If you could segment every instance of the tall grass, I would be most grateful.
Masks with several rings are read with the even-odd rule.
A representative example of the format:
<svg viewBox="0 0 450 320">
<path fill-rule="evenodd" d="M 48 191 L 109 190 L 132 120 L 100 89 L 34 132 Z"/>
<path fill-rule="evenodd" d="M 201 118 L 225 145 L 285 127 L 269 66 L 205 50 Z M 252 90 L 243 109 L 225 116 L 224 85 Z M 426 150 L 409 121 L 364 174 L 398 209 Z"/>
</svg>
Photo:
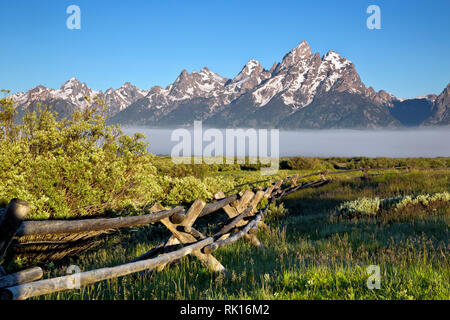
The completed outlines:
<svg viewBox="0 0 450 320">
<path fill-rule="evenodd" d="M 242 240 L 231 246 L 219 249 L 214 254 L 233 276 L 229 279 L 219 280 L 194 258 L 183 258 L 180 263 L 149 275 L 132 275 L 99 283 L 77 290 L 44 296 L 37 299 L 450 299 L 450 270 L 448 260 L 449 219 L 450 215 L 448 208 L 441 207 L 438 215 L 412 215 L 402 220 L 368 219 L 349 220 L 333 217 L 332 213 L 339 204 L 365 196 L 383 198 L 401 195 L 431 193 L 449 190 L 449 182 L 445 172 L 428 172 L 377 175 L 366 179 L 355 179 L 351 175 L 340 177 L 333 183 L 317 189 L 297 191 L 282 201 L 286 211 L 276 219 L 267 219 L 269 229 L 261 231 L 257 234 L 264 246 L 264 250 L 257 250 Z M 130 260 L 170 236 L 162 226 L 152 226 L 122 233 L 102 249 L 81 255 L 78 259 L 66 261 L 64 265 L 77 264 L 84 270 L 119 264 Z M 366 269 L 370 265 L 379 265 L 381 272 L 381 289 L 368 290 L 366 283 L 369 275 Z M 63 265 L 48 267 L 46 277 L 64 274 L 65 270 Z M 204 233 L 212 232 L 210 223 L 198 226 Z"/>
</svg>

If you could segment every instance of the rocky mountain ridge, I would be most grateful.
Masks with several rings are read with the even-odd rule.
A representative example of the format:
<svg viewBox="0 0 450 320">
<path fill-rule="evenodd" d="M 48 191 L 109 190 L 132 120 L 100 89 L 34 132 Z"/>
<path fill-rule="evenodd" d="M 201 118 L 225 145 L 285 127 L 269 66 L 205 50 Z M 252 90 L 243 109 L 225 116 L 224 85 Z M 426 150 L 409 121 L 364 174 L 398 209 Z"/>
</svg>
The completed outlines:
<svg viewBox="0 0 450 320">
<path fill-rule="evenodd" d="M 290 129 L 307 128 L 361 128 L 394 127 L 425 125 L 450 125 L 449 112 L 449 86 L 438 96 L 430 94 L 411 99 L 400 99 L 383 90 L 377 91 L 370 87 L 365 86 L 351 61 L 332 50 L 322 56 L 318 53 L 312 53 L 307 41 L 303 41 L 287 53 L 279 63 L 274 63 L 270 70 L 264 69 L 257 60 L 252 59 L 245 64 L 240 72 L 232 79 L 225 78 L 205 67 L 199 71 L 188 72 L 184 69 L 174 82 L 165 88 L 156 86 L 148 90 L 140 90 L 128 82 L 118 89 L 109 89 L 104 92 L 91 90 L 83 83 L 74 78 L 70 79 L 57 90 L 38 86 L 25 93 L 18 93 L 11 96 L 17 103 L 19 110 L 27 111 L 37 103 L 52 105 L 62 116 L 68 115 L 74 109 L 85 109 L 88 104 L 84 97 L 99 97 L 106 102 L 111 123 L 118 123 L 126 125 L 146 125 L 155 127 L 192 125 L 194 120 L 203 120 L 207 126 L 226 127 L 273 127 Z"/>
</svg>

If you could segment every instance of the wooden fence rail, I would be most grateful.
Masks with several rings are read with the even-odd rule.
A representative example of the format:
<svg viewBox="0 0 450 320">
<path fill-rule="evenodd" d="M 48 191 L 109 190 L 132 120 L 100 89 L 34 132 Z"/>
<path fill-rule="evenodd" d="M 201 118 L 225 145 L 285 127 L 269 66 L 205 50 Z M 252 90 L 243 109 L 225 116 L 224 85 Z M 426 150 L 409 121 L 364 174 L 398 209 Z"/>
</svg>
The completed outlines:
<svg viewBox="0 0 450 320">
<path fill-rule="evenodd" d="M 260 190 L 255 193 L 248 189 L 238 194 L 227 196 L 222 192 L 218 192 L 215 196 L 216 201 L 207 205 L 203 200 L 197 199 L 187 211 L 180 206 L 174 208 L 140 216 L 111 218 L 59 221 L 22 221 L 29 210 L 29 205 L 21 200 L 13 199 L 4 214 L 0 215 L 0 259 L 6 250 L 14 235 L 19 237 L 32 235 L 77 233 L 138 226 L 161 222 L 172 233 L 168 240 L 130 262 L 118 266 L 98 269 L 50 279 L 39 280 L 42 276 L 42 269 L 37 267 L 9 275 L 0 273 L 0 299 L 23 299 L 81 287 L 101 281 L 147 270 L 161 270 L 168 264 L 188 255 L 196 256 L 205 266 L 216 272 L 227 276 L 226 268 L 211 254 L 216 250 L 244 238 L 257 248 L 263 248 L 256 235 L 257 228 L 264 224 L 263 220 L 270 204 L 276 200 L 300 189 L 318 187 L 330 182 L 329 175 L 361 171 L 365 176 L 370 171 L 409 169 L 413 167 L 406 167 L 357 169 L 334 171 L 320 171 L 300 176 L 298 174 L 274 182 L 264 191 Z M 212 236 L 207 237 L 193 227 L 197 219 L 222 209 L 230 219 L 221 229 Z M 320 175 L 320 180 L 299 184 L 299 179 Z M 264 197 L 269 200 L 265 207 L 258 211 L 257 207 Z"/>
<path fill-rule="evenodd" d="M 39 267 L 34 267 L 32 268 L 20 271 L 19 272 L 7 275 L 0 276 L 0 288 L 10 287 L 15 285 L 34 281 L 39 279 L 42 278 L 43 274 L 43 270 Z"/>
<path fill-rule="evenodd" d="M 165 218 L 168 218 L 175 214 L 185 211 L 183 207 L 178 206 L 172 209 L 162 211 L 155 213 L 138 216 L 111 218 L 90 219 L 74 220 L 25 221 L 24 221 L 16 234 L 18 236 L 47 234 L 76 233 L 90 231 L 96 231 L 129 227 L 142 225 L 146 225 L 160 221 Z"/>
</svg>

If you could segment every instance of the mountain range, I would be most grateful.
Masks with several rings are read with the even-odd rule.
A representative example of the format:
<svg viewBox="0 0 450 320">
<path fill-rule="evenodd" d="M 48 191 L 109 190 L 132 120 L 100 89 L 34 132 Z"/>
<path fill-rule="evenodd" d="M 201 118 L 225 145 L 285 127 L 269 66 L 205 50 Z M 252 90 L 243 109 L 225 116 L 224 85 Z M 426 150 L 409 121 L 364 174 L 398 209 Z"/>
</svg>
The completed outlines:
<svg viewBox="0 0 450 320">
<path fill-rule="evenodd" d="M 430 94 L 411 99 L 401 99 L 383 90 L 377 92 L 371 87 L 367 88 L 361 80 L 352 62 L 332 50 L 322 56 L 318 53 L 312 53 L 307 41 L 302 41 L 299 45 L 286 54 L 280 62 L 275 64 L 267 71 L 257 60 L 251 59 L 234 78 L 230 79 L 221 76 L 205 67 L 199 71 L 188 72 L 184 69 L 174 82 L 165 88 L 158 86 L 153 87 L 149 90 L 140 90 L 128 82 L 117 89 L 109 89 L 104 92 L 93 90 L 75 78 L 71 78 L 58 89 L 54 89 L 38 86 L 26 92 L 10 95 L 18 106 L 19 117 L 39 103 L 52 106 L 58 113 L 60 117 L 68 116 L 75 109 L 85 109 L 88 105 L 85 97 L 93 98 L 97 96 L 105 101 L 108 107 L 109 123 L 117 123 L 125 125 L 142 125 L 154 127 L 181 126 L 191 126 L 194 120 L 202 120 L 205 126 L 216 127 L 260 127 L 285 129 L 362 128 L 450 125 L 450 84 L 438 95 Z"/>
</svg>

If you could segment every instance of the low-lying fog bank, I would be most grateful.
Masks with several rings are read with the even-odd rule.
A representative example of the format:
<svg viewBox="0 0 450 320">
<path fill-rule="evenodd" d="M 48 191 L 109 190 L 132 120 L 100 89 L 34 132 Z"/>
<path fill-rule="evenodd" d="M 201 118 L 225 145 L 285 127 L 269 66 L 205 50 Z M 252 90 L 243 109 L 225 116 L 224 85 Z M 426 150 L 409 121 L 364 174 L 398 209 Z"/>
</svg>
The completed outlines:
<svg viewBox="0 0 450 320">
<path fill-rule="evenodd" d="M 355 156 L 378 157 L 450 157 L 450 127 L 443 127 L 439 128 L 416 128 L 397 130 L 353 130 L 347 129 L 279 131 L 279 157 L 292 156 L 309 156 L 320 157 L 339 156 L 348 157 Z M 180 142 L 171 140 L 172 129 L 166 129 L 139 127 L 123 127 L 124 132 L 128 134 L 139 132 L 144 133 L 150 142 L 149 151 L 154 154 L 163 155 L 170 155 L 172 148 Z M 211 142 L 203 140 L 203 148 Z M 221 129 L 223 136 L 225 146 L 225 130 Z M 191 138 L 194 131 L 190 128 Z M 270 128 L 267 133 L 270 137 Z M 203 134 L 208 129 L 204 128 Z"/>
</svg>

